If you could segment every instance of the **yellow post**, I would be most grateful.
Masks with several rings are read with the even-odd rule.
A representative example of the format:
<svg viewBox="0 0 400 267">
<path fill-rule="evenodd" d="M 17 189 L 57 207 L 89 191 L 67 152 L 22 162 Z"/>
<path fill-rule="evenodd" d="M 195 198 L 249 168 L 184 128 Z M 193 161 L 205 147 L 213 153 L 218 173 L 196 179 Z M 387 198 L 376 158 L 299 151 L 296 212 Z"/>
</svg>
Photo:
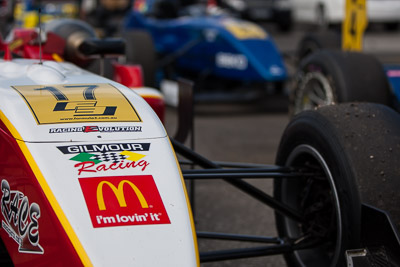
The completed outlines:
<svg viewBox="0 0 400 267">
<path fill-rule="evenodd" d="M 350 51 L 361 51 L 363 43 L 363 35 L 368 23 L 367 13 L 366 0 L 346 0 L 345 11 L 345 17 L 342 26 L 342 49 Z"/>
</svg>

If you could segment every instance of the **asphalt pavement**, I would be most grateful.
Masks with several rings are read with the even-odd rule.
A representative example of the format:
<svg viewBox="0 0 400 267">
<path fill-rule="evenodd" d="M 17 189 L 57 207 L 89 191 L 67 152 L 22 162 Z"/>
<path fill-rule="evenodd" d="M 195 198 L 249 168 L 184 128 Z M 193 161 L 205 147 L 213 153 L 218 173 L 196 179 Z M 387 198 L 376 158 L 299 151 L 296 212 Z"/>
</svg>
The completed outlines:
<svg viewBox="0 0 400 267">
<path fill-rule="evenodd" d="M 283 96 L 273 96 L 265 101 L 262 106 L 217 104 L 195 106 L 196 114 L 194 120 L 194 130 L 195 150 L 207 158 L 218 161 L 251 162 L 249 163 L 273 164 L 281 135 L 289 120 L 287 113 L 287 98 Z M 274 215 L 271 209 L 222 181 L 197 181 L 196 185 L 194 206 L 196 226 L 198 231 L 207 231 L 242 234 L 272 236 L 276 235 Z M 378 29 L 373 29 L 366 33 L 364 45 L 366 52 L 376 54 L 384 61 L 396 62 L 400 51 L 400 32 L 383 32 Z M 295 60 L 293 56 L 299 39 L 304 33 L 304 28 L 287 33 L 281 33 L 275 30 L 274 26 L 266 25 L 280 50 L 285 56 L 287 66 L 291 76 L 295 70 Z M 230 266 L 279 267 L 286 266 L 282 256 L 270 256 L 212 263 L 202 263 L 203 267 Z M 218 249 L 236 248 L 255 245 L 228 241 L 221 241 L 199 240 L 199 251 L 206 251 Z M 168 108 L 166 119 L 166 129 L 172 137 L 176 129 L 176 110 Z M 272 194 L 272 180 L 267 180 L 250 181 L 266 192 Z"/>
<path fill-rule="evenodd" d="M 273 164 L 280 136 L 288 120 L 286 112 L 278 111 L 264 112 L 252 111 L 248 108 L 229 106 L 214 108 L 214 112 L 195 116 L 195 150 L 203 156 L 216 161 L 228 161 L 267 164 Z M 271 236 L 276 236 L 273 211 L 267 207 L 223 181 L 196 181 L 195 188 L 195 203 L 194 208 L 197 231 L 204 231 Z M 285 266 L 281 256 L 274 256 L 242 260 L 227 261 L 203 264 L 204 267 L 221 266 Z M 237 242 L 225 241 L 218 242 L 199 239 L 199 251 L 208 251 L 217 249 L 238 248 L 244 245 Z M 169 109 L 167 113 L 167 128 L 172 136 L 175 131 L 175 110 Z M 272 181 L 254 181 L 261 188 L 267 192 L 272 193 Z"/>
</svg>

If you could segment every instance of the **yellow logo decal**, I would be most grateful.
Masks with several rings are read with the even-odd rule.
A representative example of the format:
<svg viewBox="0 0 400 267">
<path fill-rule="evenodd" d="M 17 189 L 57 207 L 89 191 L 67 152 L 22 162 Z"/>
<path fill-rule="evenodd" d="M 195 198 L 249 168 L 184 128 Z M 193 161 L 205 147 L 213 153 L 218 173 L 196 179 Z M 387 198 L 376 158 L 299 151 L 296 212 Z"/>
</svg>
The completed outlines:
<svg viewBox="0 0 400 267">
<path fill-rule="evenodd" d="M 105 184 L 109 186 L 112 190 L 117 199 L 120 206 L 121 207 L 127 207 L 123 188 L 125 184 L 128 184 L 132 189 L 138 198 L 142 208 L 147 208 L 149 207 L 147 202 L 140 190 L 131 182 L 127 180 L 123 180 L 118 184 L 118 188 L 117 188 L 111 183 L 107 181 L 103 181 L 98 184 L 97 189 L 97 198 L 98 206 L 99 210 L 106 210 L 103 194 L 103 185 Z"/>
<path fill-rule="evenodd" d="M 146 156 L 147 155 L 140 154 L 135 152 L 129 151 L 123 151 L 119 153 L 122 155 L 123 155 L 127 156 L 126 160 L 134 161 L 138 161 Z"/>
<path fill-rule="evenodd" d="M 267 33 L 259 26 L 253 23 L 249 22 L 243 22 L 241 21 L 240 23 L 234 20 L 225 20 L 224 24 L 227 30 L 233 34 L 236 38 L 241 39 L 266 39 L 267 37 Z"/>
<path fill-rule="evenodd" d="M 141 119 L 132 105 L 124 95 L 116 88 L 109 84 L 78 84 L 74 85 L 62 85 L 40 86 L 35 85 L 23 86 L 14 86 L 13 88 L 22 96 L 29 107 L 38 124 L 72 123 L 87 122 L 141 122 Z"/>
</svg>

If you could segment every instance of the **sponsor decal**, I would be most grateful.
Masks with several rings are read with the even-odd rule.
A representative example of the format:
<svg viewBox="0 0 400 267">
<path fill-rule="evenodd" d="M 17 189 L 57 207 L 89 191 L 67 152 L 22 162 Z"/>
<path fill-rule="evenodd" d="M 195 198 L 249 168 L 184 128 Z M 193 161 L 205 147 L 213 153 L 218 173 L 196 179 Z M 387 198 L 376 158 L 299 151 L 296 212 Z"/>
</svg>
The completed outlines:
<svg viewBox="0 0 400 267">
<path fill-rule="evenodd" d="M 79 182 L 85 199 L 91 220 L 94 228 L 105 227 L 139 225 L 170 224 L 169 218 L 153 178 L 151 175 L 142 175 L 140 176 L 115 176 L 107 177 L 79 178 Z"/>
<path fill-rule="evenodd" d="M 142 132 L 142 126 L 85 126 L 81 127 L 77 127 L 57 128 L 51 128 L 49 129 L 49 133 L 73 133 L 77 132 L 82 133 L 99 132 L 104 133 L 125 132 Z"/>
<path fill-rule="evenodd" d="M 203 32 L 204 36 L 208 43 L 209 42 L 215 42 L 218 36 L 218 31 L 214 29 L 205 29 Z"/>
<path fill-rule="evenodd" d="M 64 154 L 69 155 L 73 155 L 69 160 L 79 162 L 74 165 L 78 172 L 78 175 L 101 172 L 128 169 L 137 169 L 143 172 L 150 163 L 143 159 L 146 155 L 135 152 L 149 151 L 150 143 L 113 143 L 111 144 L 96 144 L 78 145 L 64 146 L 56 147 Z"/>
<path fill-rule="evenodd" d="M 3 216 L 2 227 L 8 234 L 19 246 L 18 251 L 21 253 L 43 254 L 45 252 L 39 243 L 39 229 L 40 207 L 37 203 L 29 203 L 29 199 L 22 192 L 15 190 L 11 190 L 7 180 L 3 179 L 1 182 L 1 189 L 2 193 L 1 202 L 1 211 Z"/>
<path fill-rule="evenodd" d="M 230 19 L 225 19 L 223 23 L 228 31 L 237 38 L 240 39 L 267 39 L 268 36 L 266 32 L 259 26 L 253 23 Z"/>
<path fill-rule="evenodd" d="M 76 84 L 74 85 L 62 85 L 40 86 L 35 85 L 23 86 L 13 86 L 14 89 L 22 96 L 29 107 L 35 119 L 38 124 L 72 123 L 85 122 L 142 122 L 135 109 L 124 95 L 115 87 L 110 84 Z"/>
<path fill-rule="evenodd" d="M 133 151 L 149 151 L 150 145 L 150 143 L 113 143 L 111 144 L 96 144 L 76 145 L 64 146 L 56 147 L 64 154 L 75 154 L 83 152 L 89 153 L 98 152 L 110 152 Z"/>
<path fill-rule="evenodd" d="M 276 65 L 272 65 L 271 67 L 270 65 L 269 71 L 270 71 L 272 75 L 283 75 L 284 73 L 284 69 Z"/>
<path fill-rule="evenodd" d="M 247 69 L 248 65 L 248 61 L 245 55 L 238 54 L 234 54 L 222 52 L 220 52 L 216 54 L 216 66 L 221 68 L 234 69 L 243 70 Z"/>
<path fill-rule="evenodd" d="M 9 47 L 10 51 L 14 51 L 16 49 L 20 47 L 24 44 L 24 40 L 21 38 L 17 38 L 19 39 L 16 39 L 9 44 Z"/>
<path fill-rule="evenodd" d="M 392 69 L 394 70 L 389 70 L 386 72 L 388 77 L 400 77 L 400 70 L 396 69 Z"/>
</svg>

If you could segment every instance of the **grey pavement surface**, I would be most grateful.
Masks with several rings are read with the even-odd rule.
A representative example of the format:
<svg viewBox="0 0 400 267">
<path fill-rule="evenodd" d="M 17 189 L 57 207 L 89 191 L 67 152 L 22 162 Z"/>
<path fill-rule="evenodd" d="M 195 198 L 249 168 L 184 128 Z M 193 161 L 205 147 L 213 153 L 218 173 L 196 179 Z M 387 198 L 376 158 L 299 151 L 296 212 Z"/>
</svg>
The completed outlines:
<svg viewBox="0 0 400 267">
<path fill-rule="evenodd" d="M 247 110 L 235 111 L 235 107 L 220 107 L 220 109 L 233 109 L 221 115 L 198 115 L 195 119 L 195 141 L 196 151 L 210 159 L 218 161 L 226 161 L 260 163 L 273 163 L 280 136 L 288 120 L 286 113 L 279 112 L 263 113 L 254 112 Z M 275 235 L 274 217 L 271 209 L 222 181 L 196 181 L 195 209 L 197 230 L 269 236 Z M 281 256 L 273 256 L 250 259 L 202 264 L 206 267 L 219 266 L 285 266 Z M 241 245 L 236 242 L 224 241 L 214 242 L 206 240 L 199 240 L 199 251 L 207 251 L 215 249 L 237 248 Z M 170 132 L 173 134 L 175 130 L 173 120 L 175 115 L 173 110 L 169 110 L 167 118 Z M 267 192 L 271 193 L 272 181 L 256 181 L 257 185 Z"/>
<path fill-rule="evenodd" d="M 261 107 L 233 105 L 202 105 L 196 107 L 195 126 L 195 150 L 210 159 L 220 161 L 228 161 L 273 164 L 281 135 L 289 119 L 287 115 L 287 99 L 283 97 L 271 97 Z M 269 208 L 222 181 L 197 181 L 196 185 L 195 204 L 195 218 L 197 230 L 256 235 L 272 236 L 276 234 L 273 211 Z M 400 32 L 383 32 L 375 30 L 366 33 L 364 45 L 366 52 L 384 56 L 383 61 L 389 59 L 393 63 L 400 54 Z M 284 34 L 276 31 L 273 26 L 266 25 L 267 29 L 270 31 L 282 53 L 289 55 L 285 60 L 291 76 L 295 70 L 294 61 L 290 56 L 295 50 L 298 41 L 304 33 L 303 29 Z M 286 266 L 282 256 L 271 256 L 255 258 L 201 264 L 205 267 L 230 266 L 257 266 L 277 267 Z M 244 245 L 236 242 L 199 240 L 199 251 L 208 251 L 218 249 L 237 248 Z M 175 109 L 167 109 L 166 128 L 169 134 L 173 136 L 176 126 L 176 114 Z M 272 193 L 272 181 L 252 181 L 267 193 Z"/>
</svg>

